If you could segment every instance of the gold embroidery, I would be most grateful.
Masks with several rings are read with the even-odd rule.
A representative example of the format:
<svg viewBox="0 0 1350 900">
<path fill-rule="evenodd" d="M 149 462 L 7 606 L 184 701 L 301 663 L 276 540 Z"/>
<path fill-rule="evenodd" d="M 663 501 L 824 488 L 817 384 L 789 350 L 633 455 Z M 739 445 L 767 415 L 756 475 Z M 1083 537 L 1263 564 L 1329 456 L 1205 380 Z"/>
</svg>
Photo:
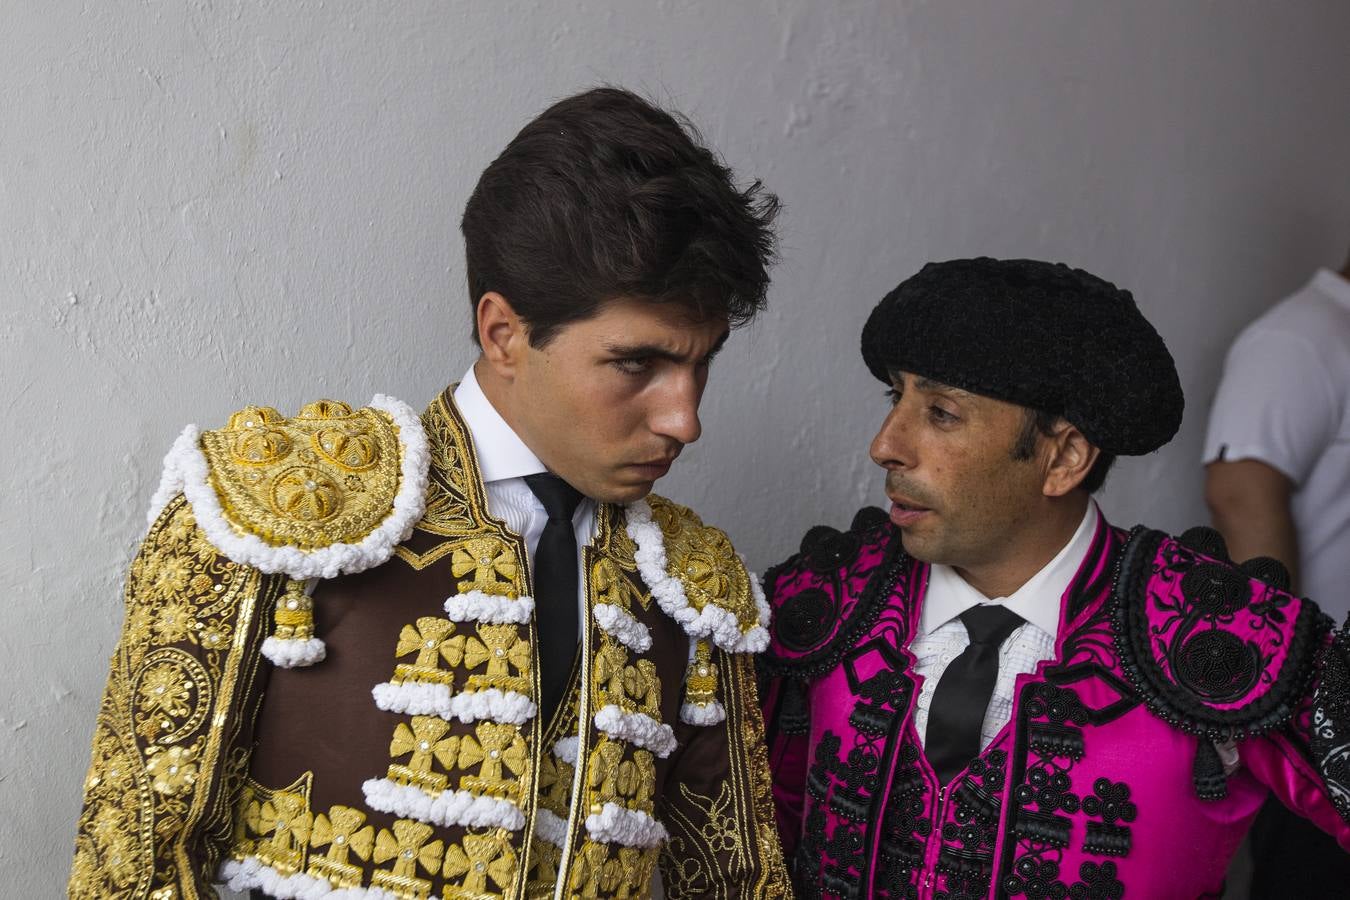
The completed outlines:
<svg viewBox="0 0 1350 900">
<path fill-rule="evenodd" d="M 69 887 L 71 897 L 150 896 L 198 897 L 196 865 L 215 870 L 217 845 L 205 844 L 194 859 L 188 856 L 186 839 L 204 821 L 228 821 L 231 793 L 215 788 L 227 775 L 224 754 L 238 723 L 229 713 L 257 695 L 251 688 L 260 638 L 254 613 L 258 602 L 272 602 L 281 582 L 227 561 L 206 542 L 182 496 L 168 503 L 152 527 L 131 566 L 125 590 L 127 614 L 99 711 Z"/>
<path fill-rule="evenodd" d="M 467 835 L 462 844 L 450 847 L 445 856 L 444 875 L 447 879 L 460 879 L 457 886 L 446 885 L 445 894 L 446 898 L 471 898 L 496 897 L 498 893 L 488 893 L 488 881 L 492 882 L 498 892 L 507 890 L 515 878 L 517 858 L 510 842 L 509 833 L 499 829 L 489 833 Z"/>
<path fill-rule="evenodd" d="M 389 778 L 399 783 L 416 785 L 433 794 L 444 790 L 448 783 L 448 777 L 444 774 L 432 771 L 434 762 L 438 762 L 447 769 L 455 765 L 461 739 L 457 736 L 446 737 L 451 724 L 436 716 L 413 716 L 410 727 L 406 722 L 397 724 L 390 746 L 390 756 L 396 758 L 408 755 L 408 763 L 391 765 L 388 770 Z"/>
<path fill-rule="evenodd" d="M 719 783 L 715 793 L 704 795 L 681 783 L 661 803 L 662 818 L 673 835 L 662 856 L 662 872 L 667 895 L 674 900 L 685 897 L 741 897 L 790 898 L 790 884 L 780 848 L 770 792 L 770 779 L 751 656 L 716 651 L 714 668 L 720 673 L 719 688 L 736 701 L 728 704 L 726 723 L 710 727 L 725 728 L 729 758 L 728 777 Z"/>
<path fill-rule="evenodd" d="M 391 829 L 380 829 L 375 844 L 374 861 L 378 864 L 394 861 L 389 869 L 376 869 L 371 884 L 402 896 L 425 897 L 430 894 L 432 882 L 417 876 L 418 867 L 434 876 L 440 869 L 444 845 L 441 840 L 430 840 L 433 833 L 432 827 L 423 823 L 406 820 L 397 820 Z"/>
<path fill-rule="evenodd" d="M 700 610 L 711 603 L 729 611 L 735 615 L 744 633 L 758 625 L 759 613 L 752 593 L 748 574 L 724 532 L 714 527 L 705 525 L 691 510 L 656 495 L 648 498 L 654 520 L 662 529 L 668 561 L 667 570 L 683 582 L 688 601 L 693 608 Z"/>
<path fill-rule="evenodd" d="M 689 703 L 696 705 L 706 705 L 715 701 L 718 676 L 718 668 L 712 661 L 712 647 L 708 640 L 699 640 L 695 647 L 695 658 L 691 661 L 686 681 L 686 698 Z"/>
<path fill-rule="evenodd" d="M 345 403 L 322 401 L 306 406 L 295 419 L 285 419 L 270 408 L 249 407 L 232 416 L 226 428 L 203 433 L 200 443 L 210 466 L 210 477 L 227 520 L 239 531 L 255 535 L 272 544 L 314 549 L 341 542 L 357 542 L 377 527 L 391 511 L 400 481 L 400 453 L 397 428 L 386 413 L 368 408 L 353 412 Z"/>
<path fill-rule="evenodd" d="M 362 811 L 335 804 L 328 813 L 316 815 L 311 835 L 311 846 L 316 850 L 329 847 L 325 856 L 311 857 L 308 869 L 309 874 L 326 879 L 337 888 L 358 888 L 362 881 L 362 868 L 348 862 L 349 855 L 354 855 L 360 860 L 365 861 L 370 859 L 374 844 L 374 828 L 364 824 L 366 816 Z"/>
<path fill-rule="evenodd" d="M 651 660 L 639 658 L 633 665 L 627 664 L 629 654 L 626 648 L 605 634 L 595 660 L 594 678 L 600 695 L 600 705 L 615 704 L 626 712 L 640 712 L 659 719 L 660 711 L 660 682 L 655 665 Z"/>
<path fill-rule="evenodd" d="M 309 640 L 314 634 L 313 604 L 311 598 L 306 594 L 304 581 L 287 579 L 283 595 L 278 598 L 274 612 L 274 636 L 279 639 L 294 640 Z"/>
<path fill-rule="evenodd" d="M 248 782 L 247 799 L 242 824 L 252 852 L 261 860 L 284 874 L 292 874 L 304 868 L 313 821 L 310 805 L 312 774 L 307 772 L 292 784 L 280 790 L 270 790 L 252 782 Z"/>
<path fill-rule="evenodd" d="M 396 658 L 416 654 L 416 661 L 411 664 L 400 664 L 395 668 L 394 682 L 415 681 L 449 684 L 453 683 L 453 671 L 440 669 L 440 661 L 444 661 L 453 667 L 459 665 L 464 655 L 465 636 L 453 636 L 456 626 L 445 618 L 423 617 L 416 620 L 416 625 L 405 625 L 401 631 L 395 653 Z"/>
<path fill-rule="evenodd" d="M 514 777 L 526 772 L 528 765 L 528 750 L 518 726 L 482 721 L 476 727 L 472 736 L 467 735 L 462 738 L 459 749 L 458 766 L 462 769 L 478 767 L 477 776 L 462 776 L 459 787 L 477 793 L 520 801 L 519 786 Z M 504 772 L 509 772 L 513 778 L 507 778 Z"/>
<path fill-rule="evenodd" d="M 515 625 L 482 624 L 476 627 L 476 637 L 467 638 L 464 647 L 464 667 L 471 671 L 487 666 L 482 674 L 471 674 L 467 679 L 467 687 L 472 690 L 495 688 L 515 691 L 529 696 L 534 693 L 528 677 L 531 668 L 532 650 L 529 640 L 521 635 L 521 629 Z"/>
<path fill-rule="evenodd" d="M 471 572 L 472 578 L 459 582 L 459 591 L 464 592 L 477 589 L 490 593 L 500 593 L 514 584 L 519 569 L 515 552 L 500 539 L 491 537 L 472 538 L 457 546 L 451 554 L 452 573 L 457 579 Z"/>
</svg>

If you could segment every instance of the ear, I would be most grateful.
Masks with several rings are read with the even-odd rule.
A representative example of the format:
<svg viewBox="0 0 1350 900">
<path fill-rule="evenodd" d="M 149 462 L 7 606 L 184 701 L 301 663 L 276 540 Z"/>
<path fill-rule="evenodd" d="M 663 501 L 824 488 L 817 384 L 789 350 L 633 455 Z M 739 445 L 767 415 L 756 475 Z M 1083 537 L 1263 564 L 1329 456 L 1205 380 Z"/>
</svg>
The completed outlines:
<svg viewBox="0 0 1350 900">
<path fill-rule="evenodd" d="M 528 337 L 524 323 L 516 313 L 507 299 L 498 292 L 487 292 L 479 300 L 476 311 L 476 325 L 483 357 L 498 376 L 508 380 L 512 379 L 528 346 Z"/>
<path fill-rule="evenodd" d="M 1078 487 L 1087 476 L 1100 454 L 1100 450 L 1087 439 L 1077 427 L 1061 419 L 1054 433 L 1045 440 L 1047 469 L 1043 485 L 1043 494 L 1048 497 L 1057 497 L 1066 495 Z"/>
</svg>

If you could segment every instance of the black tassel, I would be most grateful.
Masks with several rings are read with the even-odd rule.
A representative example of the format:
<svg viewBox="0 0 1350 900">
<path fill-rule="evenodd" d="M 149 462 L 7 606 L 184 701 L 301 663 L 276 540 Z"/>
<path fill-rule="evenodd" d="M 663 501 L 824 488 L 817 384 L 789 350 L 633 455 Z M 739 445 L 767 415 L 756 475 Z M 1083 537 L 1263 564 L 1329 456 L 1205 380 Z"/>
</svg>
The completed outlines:
<svg viewBox="0 0 1350 900">
<path fill-rule="evenodd" d="M 1193 765 L 1193 781 L 1197 795 L 1201 800 L 1214 801 L 1224 799 L 1227 795 L 1226 777 L 1221 759 L 1213 743 L 1209 739 L 1199 738 Z"/>
</svg>

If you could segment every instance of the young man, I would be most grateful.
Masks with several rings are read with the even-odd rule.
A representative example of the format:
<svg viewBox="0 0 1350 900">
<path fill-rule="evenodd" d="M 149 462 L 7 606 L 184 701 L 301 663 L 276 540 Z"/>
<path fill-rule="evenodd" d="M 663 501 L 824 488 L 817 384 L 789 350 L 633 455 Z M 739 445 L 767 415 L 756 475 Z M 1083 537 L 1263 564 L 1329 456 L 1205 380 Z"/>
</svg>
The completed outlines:
<svg viewBox="0 0 1350 900">
<path fill-rule="evenodd" d="M 778 814 L 796 885 L 805 897 L 1086 897 L 1192 898 L 1217 894 L 1230 856 L 1268 789 L 1350 847 L 1350 785 L 1344 748 L 1350 731 L 1350 645 L 1312 604 L 1284 591 L 1271 560 L 1234 566 L 1216 533 L 1201 528 L 1175 539 L 1153 530 L 1112 528 L 1091 499 L 1116 454 L 1147 454 L 1167 442 L 1180 424 L 1183 400 L 1173 360 L 1128 293 L 1082 271 L 1041 262 L 977 259 L 931 264 L 883 299 L 863 332 L 863 358 L 889 389 L 893 405 L 870 451 L 885 471 L 891 514 L 865 510 L 848 533 L 816 527 L 794 557 L 766 578 L 774 613 L 765 699 Z"/>
<path fill-rule="evenodd" d="M 777 200 L 756 185 L 738 191 L 729 172 L 671 116 L 623 90 L 599 89 L 561 101 L 525 127 L 483 174 L 462 218 L 479 361 L 421 415 L 382 395 L 362 410 L 322 400 L 289 419 L 268 407 L 247 407 L 216 432 L 186 431 L 169 456 L 147 537 L 128 578 L 126 623 L 99 718 L 70 886 L 72 897 L 209 897 L 213 880 L 270 897 L 630 897 L 648 894 L 659 855 L 670 896 L 777 896 L 788 889 L 774 829 L 751 654 L 766 645 L 767 605 L 723 534 L 650 490 L 699 432 L 698 408 L 712 358 L 734 328 L 763 306 Z"/>
</svg>

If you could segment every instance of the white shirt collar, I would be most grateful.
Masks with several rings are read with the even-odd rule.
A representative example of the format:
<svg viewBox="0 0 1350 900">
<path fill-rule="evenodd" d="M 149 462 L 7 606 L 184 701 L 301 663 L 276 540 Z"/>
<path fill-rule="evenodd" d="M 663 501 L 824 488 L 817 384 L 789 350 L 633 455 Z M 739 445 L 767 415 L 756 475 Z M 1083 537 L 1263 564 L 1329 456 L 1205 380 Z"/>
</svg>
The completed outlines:
<svg viewBox="0 0 1350 900">
<path fill-rule="evenodd" d="M 1313 278 L 1313 284 L 1320 290 L 1337 300 L 1344 305 L 1350 306 L 1350 281 L 1338 273 L 1322 267 Z"/>
<path fill-rule="evenodd" d="M 469 430 L 478 454 L 478 461 L 484 484 L 545 472 L 546 468 L 507 423 L 483 392 L 476 378 L 474 367 L 469 368 L 454 393 L 454 401 Z"/>
<path fill-rule="evenodd" d="M 987 598 L 968 583 L 950 566 L 935 564 L 931 566 L 920 624 L 922 632 L 927 635 L 975 605 L 999 602 L 1051 636 L 1057 638 L 1062 598 L 1090 549 L 1097 525 L 1098 513 L 1096 502 L 1091 501 L 1075 533 L 1059 553 L 1008 598 Z"/>
</svg>

